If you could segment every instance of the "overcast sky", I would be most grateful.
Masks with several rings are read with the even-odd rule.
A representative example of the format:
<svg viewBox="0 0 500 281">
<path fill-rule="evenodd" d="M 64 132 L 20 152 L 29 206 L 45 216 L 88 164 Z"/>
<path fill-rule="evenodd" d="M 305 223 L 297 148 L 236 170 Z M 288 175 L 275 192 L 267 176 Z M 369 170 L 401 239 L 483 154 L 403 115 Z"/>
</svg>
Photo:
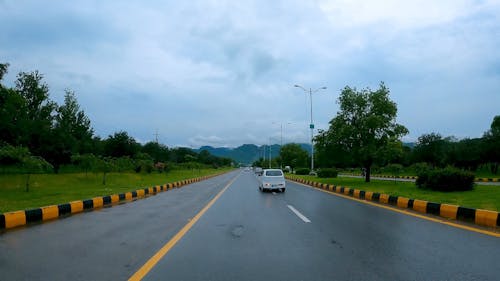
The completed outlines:
<svg viewBox="0 0 500 281">
<path fill-rule="evenodd" d="M 437 132 L 444 136 L 479 137 L 488 129 L 495 115 L 500 115 L 500 1 L 423 0 L 407 1 L 392 0 L 378 1 L 329 0 L 237 1 L 44 1 L 0 0 L 0 62 L 10 63 L 9 72 L 2 83 L 13 87 L 17 72 L 38 70 L 43 73 L 52 99 L 62 104 L 65 88 L 75 91 L 81 107 L 90 118 L 96 134 L 104 138 L 122 129 L 141 142 L 154 141 L 156 129 L 161 143 L 171 146 L 197 147 L 204 145 L 235 147 L 246 143 L 263 144 L 280 142 L 281 128 L 284 142 L 308 142 L 310 112 L 309 95 L 292 85 L 299 84 L 306 88 L 329 87 L 313 95 L 313 118 L 317 129 L 325 129 L 338 110 L 337 97 L 344 86 L 376 89 L 382 80 L 391 91 L 391 99 L 398 104 L 398 121 L 411 131 L 403 140 L 412 142 L 424 133 Z"/>
</svg>

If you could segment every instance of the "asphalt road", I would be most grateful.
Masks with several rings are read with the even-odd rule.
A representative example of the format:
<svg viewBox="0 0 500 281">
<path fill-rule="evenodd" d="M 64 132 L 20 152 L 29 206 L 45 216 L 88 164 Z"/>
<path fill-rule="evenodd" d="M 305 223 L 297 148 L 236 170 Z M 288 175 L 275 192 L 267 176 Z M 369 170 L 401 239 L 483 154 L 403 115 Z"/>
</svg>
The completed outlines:
<svg viewBox="0 0 500 281">
<path fill-rule="evenodd" d="M 134 202 L 0 234 L 0 280 L 126 280 L 163 246 L 221 190 L 233 179 L 232 184 L 180 240 L 146 275 L 145 280 L 499 280 L 500 238 L 453 227 L 347 199 L 289 182 L 286 193 L 261 193 L 257 187 L 257 180 L 253 173 L 237 171 Z"/>
</svg>

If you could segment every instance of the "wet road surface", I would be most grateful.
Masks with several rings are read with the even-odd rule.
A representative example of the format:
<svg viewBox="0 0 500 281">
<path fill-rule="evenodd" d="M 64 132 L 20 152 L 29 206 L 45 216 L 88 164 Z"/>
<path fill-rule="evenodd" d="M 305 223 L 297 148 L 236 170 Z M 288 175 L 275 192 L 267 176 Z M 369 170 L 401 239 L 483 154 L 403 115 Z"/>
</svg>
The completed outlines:
<svg viewBox="0 0 500 281">
<path fill-rule="evenodd" d="M 233 179 L 227 190 L 220 197 L 164 257 L 145 275 L 145 280 L 499 280 L 500 239 L 494 237 L 441 224 L 343 198 L 290 182 L 285 193 L 263 193 L 258 190 L 256 176 L 251 172 L 236 171 L 225 175 L 153 196 L 147 199 L 44 224 L 6 232 L 0 235 L 0 280 L 126 280 L 163 246 L 218 193 Z"/>
</svg>

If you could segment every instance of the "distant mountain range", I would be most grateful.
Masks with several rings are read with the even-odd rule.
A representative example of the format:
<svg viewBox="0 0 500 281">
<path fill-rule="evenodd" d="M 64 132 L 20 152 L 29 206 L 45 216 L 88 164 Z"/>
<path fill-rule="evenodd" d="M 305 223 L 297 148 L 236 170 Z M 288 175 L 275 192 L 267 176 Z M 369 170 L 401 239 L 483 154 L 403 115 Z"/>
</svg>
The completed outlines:
<svg viewBox="0 0 500 281">
<path fill-rule="evenodd" d="M 207 151 L 211 154 L 215 156 L 230 158 L 231 159 L 238 163 L 247 164 L 251 164 L 256 161 L 260 158 L 264 158 L 264 152 L 267 160 L 271 152 L 271 158 L 275 158 L 279 155 L 280 145 L 276 144 L 270 145 L 272 146 L 266 145 L 259 146 L 252 144 L 244 144 L 244 145 L 234 148 L 203 146 L 198 149 L 194 149 L 194 151 L 199 152 L 203 150 Z M 309 152 L 311 147 L 310 144 L 305 144 L 301 143 L 303 144 L 299 144 L 303 149 Z"/>
<path fill-rule="evenodd" d="M 247 164 L 251 164 L 256 161 L 260 158 L 264 158 L 264 152 L 267 160 L 269 156 L 269 147 L 271 150 L 271 157 L 274 158 L 278 156 L 280 149 L 280 145 L 276 144 L 270 145 L 272 146 L 266 145 L 259 146 L 252 144 L 244 144 L 244 145 L 234 148 L 221 147 L 203 146 L 198 149 L 193 149 L 194 151 L 199 152 L 203 150 L 207 150 L 211 155 L 222 157 L 229 158 L 238 163 Z M 299 145 L 310 154 L 311 144 L 301 143 Z M 416 143 L 403 143 L 404 146 L 407 146 L 413 149 Z"/>
</svg>

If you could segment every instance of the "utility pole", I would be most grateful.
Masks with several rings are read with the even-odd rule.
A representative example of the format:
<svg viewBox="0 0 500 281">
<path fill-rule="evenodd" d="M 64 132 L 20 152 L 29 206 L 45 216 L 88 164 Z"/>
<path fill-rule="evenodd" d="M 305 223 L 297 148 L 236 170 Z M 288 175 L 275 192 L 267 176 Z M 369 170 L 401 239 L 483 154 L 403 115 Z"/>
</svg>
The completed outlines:
<svg viewBox="0 0 500 281">
<path fill-rule="evenodd" d="M 155 137 L 155 141 L 158 145 L 158 135 L 159 137 L 158 129 L 156 129 L 156 131 L 154 135 Z"/>
<path fill-rule="evenodd" d="M 326 87 L 322 87 L 317 89 L 313 91 L 312 88 L 307 89 L 299 85 L 294 85 L 294 87 L 296 87 L 301 88 L 304 92 L 309 93 L 310 97 L 310 127 L 309 125 L 311 132 L 311 174 L 314 170 L 314 138 L 313 132 L 314 128 L 313 117 L 312 95 L 312 94 L 317 92 L 320 90 L 325 90 L 328 88 Z"/>
</svg>

